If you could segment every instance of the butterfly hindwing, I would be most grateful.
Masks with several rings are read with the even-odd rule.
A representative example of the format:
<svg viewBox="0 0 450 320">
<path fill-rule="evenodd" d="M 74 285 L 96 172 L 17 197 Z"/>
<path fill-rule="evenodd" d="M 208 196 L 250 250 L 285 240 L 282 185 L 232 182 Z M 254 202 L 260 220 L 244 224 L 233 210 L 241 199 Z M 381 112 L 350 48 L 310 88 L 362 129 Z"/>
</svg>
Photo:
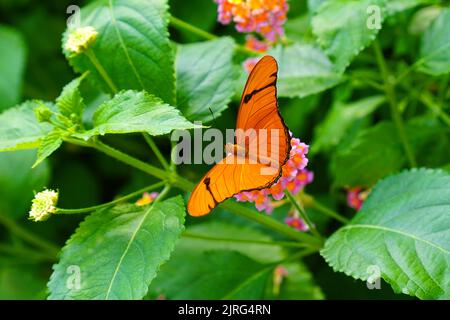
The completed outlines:
<svg viewBox="0 0 450 320">
<path fill-rule="evenodd" d="M 273 179 L 278 177 L 262 175 L 259 173 L 266 165 L 257 163 L 251 164 L 245 159 L 238 160 L 234 155 L 229 155 L 211 169 L 201 180 L 192 193 L 188 205 L 188 212 L 193 216 L 201 216 L 207 214 L 220 203 L 238 193 L 245 190 L 252 190 L 271 185 Z"/>
</svg>

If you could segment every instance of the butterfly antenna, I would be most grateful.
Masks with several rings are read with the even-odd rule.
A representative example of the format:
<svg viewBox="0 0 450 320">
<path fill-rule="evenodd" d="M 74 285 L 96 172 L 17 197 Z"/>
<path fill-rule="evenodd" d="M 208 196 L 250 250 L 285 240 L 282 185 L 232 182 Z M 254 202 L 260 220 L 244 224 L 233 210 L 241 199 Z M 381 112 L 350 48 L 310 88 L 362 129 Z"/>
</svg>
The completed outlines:
<svg viewBox="0 0 450 320">
<path fill-rule="evenodd" d="M 213 120 L 215 126 L 217 126 L 216 120 L 213 112 L 211 108 L 209 106 L 209 110 L 212 116 Z"/>
</svg>

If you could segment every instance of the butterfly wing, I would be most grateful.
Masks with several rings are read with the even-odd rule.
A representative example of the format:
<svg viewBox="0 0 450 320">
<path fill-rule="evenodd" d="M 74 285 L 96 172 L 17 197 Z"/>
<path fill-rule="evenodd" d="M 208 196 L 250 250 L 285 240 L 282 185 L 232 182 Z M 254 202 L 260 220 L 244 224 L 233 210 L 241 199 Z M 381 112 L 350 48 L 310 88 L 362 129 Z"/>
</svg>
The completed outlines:
<svg viewBox="0 0 450 320">
<path fill-rule="evenodd" d="M 249 155 L 242 156 L 230 154 L 212 168 L 202 179 L 192 193 L 188 203 L 188 212 L 193 216 L 201 216 L 207 214 L 220 203 L 238 193 L 251 190 L 267 188 L 277 181 L 281 173 L 281 167 L 287 160 L 289 156 L 290 146 L 289 132 L 279 113 L 276 94 L 277 64 L 273 57 L 264 56 L 256 65 L 250 74 L 244 89 L 237 120 L 237 129 L 254 129 L 257 133 L 247 139 L 250 144 L 257 138 L 259 144 L 267 145 L 267 154 L 278 167 L 274 170 L 266 171 L 272 164 L 262 163 L 255 161 L 249 161 Z M 263 137 L 259 136 L 263 129 L 274 130 L 280 134 L 276 142 L 269 135 Z M 245 137 L 237 133 L 236 141 L 244 141 Z M 271 148 L 273 142 L 277 143 L 275 148 Z"/>
</svg>

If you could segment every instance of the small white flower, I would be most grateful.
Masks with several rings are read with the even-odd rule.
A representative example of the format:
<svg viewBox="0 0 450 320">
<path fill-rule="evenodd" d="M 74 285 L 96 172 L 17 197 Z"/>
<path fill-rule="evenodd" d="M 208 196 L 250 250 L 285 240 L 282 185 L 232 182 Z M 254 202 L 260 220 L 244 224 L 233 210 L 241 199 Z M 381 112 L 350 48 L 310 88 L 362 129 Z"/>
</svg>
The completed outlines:
<svg viewBox="0 0 450 320">
<path fill-rule="evenodd" d="M 36 221 L 44 221 L 48 219 L 50 215 L 56 212 L 56 207 L 58 200 L 58 192 L 52 190 L 46 189 L 36 194 L 32 202 L 31 210 L 29 212 L 29 219 Z"/>
<path fill-rule="evenodd" d="M 70 52 L 78 54 L 88 49 L 91 44 L 97 39 L 98 33 L 94 27 L 90 26 L 81 27 L 74 30 L 70 33 L 67 40 L 65 44 L 65 49 Z"/>
</svg>

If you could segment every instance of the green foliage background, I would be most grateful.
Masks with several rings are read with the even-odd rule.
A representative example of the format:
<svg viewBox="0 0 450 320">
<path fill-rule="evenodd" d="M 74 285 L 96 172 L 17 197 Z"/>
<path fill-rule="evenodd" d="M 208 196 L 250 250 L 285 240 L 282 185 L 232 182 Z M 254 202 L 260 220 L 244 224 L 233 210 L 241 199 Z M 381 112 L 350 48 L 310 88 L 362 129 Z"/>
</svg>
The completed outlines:
<svg viewBox="0 0 450 320">
<path fill-rule="evenodd" d="M 176 169 L 163 167 L 170 158 L 171 146 L 168 135 L 173 129 L 192 129 L 195 120 L 223 130 L 234 126 L 239 99 L 246 76 L 241 63 L 252 54 L 243 48 L 244 35 L 217 23 L 217 7 L 212 0 L 154 0 L 76 1 L 82 9 L 81 24 L 95 26 L 100 36 L 91 48 L 101 65 L 100 69 L 86 53 L 75 57 L 61 48 L 70 30 L 66 30 L 67 7 L 75 1 L 0 1 L 0 238 L 0 299 L 314 299 L 399 299 L 415 297 L 421 299 L 450 299 L 450 94 L 448 89 L 450 66 L 450 10 L 448 1 L 429 0 L 353 1 L 349 0 L 291 1 L 286 26 L 286 41 L 268 50 L 280 64 L 278 88 L 280 110 L 292 133 L 311 146 L 308 167 L 316 176 L 302 197 L 307 213 L 325 239 L 295 231 L 282 223 L 289 206 L 278 207 L 270 218 L 249 207 L 227 202 L 207 217 L 194 219 L 186 215 L 185 204 L 191 186 L 208 168 L 204 166 L 183 165 Z M 142 208 L 132 204 L 139 192 L 118 203 L 90 209 L 82 214 L 58 215 L 41 224 L 26 220 L 33 193 L 47 187 L 60 190 L 59 208 L 83 208 L 105 203 L 160 181 L 172 186 L 162 201 Z M 358 186 L 373 189 L 358 214 L 346 205 L 345 188 Z M 381 7 L 382 29 L 368 29 L 366 25 L 369 4 Z M 369 290 L 364 281 L 369 278 L 368 268 L 375 265 L 381 269 L 381 290 Z M 36 121 L 34 109 L 45 106 L 59 115 L 52 116 L 58 127 Z M 81 267 L 81 289 L 68 286 L 71 274 L 66 271 L 73 265 Z M 289 272 L 279 286 L 274 279 L 274 272 L 280 264 Z"/>
</svg>

